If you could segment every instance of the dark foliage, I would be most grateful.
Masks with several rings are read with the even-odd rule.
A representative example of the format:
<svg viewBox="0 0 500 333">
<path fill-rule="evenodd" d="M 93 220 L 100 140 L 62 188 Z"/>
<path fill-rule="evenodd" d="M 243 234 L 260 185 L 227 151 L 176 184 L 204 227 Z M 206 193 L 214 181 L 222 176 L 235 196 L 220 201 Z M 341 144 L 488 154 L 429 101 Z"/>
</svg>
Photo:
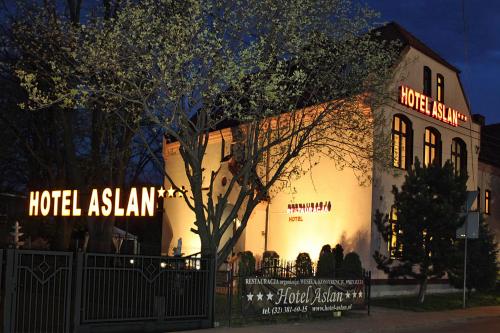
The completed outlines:
<svg viewBox="0 0 500 333">
<path fill-rule="evenodd" d="M 330 245 L 325 245 L 321 250 L 317 266 L 316 277 L 329 278 L 333 278 L 335 273 L 335 260 L 334 253 L 332 253 Z"/>
<path fill-rule="evenodd" d="M 438 164 L 432 164 L 427 167 L 422 167 L 417 159 L 413 169 L 408 171 L 401 189 L 393 187 L 394 203 L 397 219 L 394 223 L 395 229 L 400 231 L 397 236 L 400 247 L 395 259 L 376 250 L 374 257 L 378 268 L 384 271 L 390 278 L 407 277 L 416 279 L 420 283 L 419 301 L 423 302 L 428 279 L 434 278 L 442 278 L 451 266 L 452 262 L 456 229 L 463 224 L 463 220 L 460 216 L 466 196 L 466 176 L 455 176 L 452 163 L 448 160 L 442 167 Z M 377 211 L 374 221 L 386 244 L 390 241 L 392 230 L 388 215 Z"/>
<path fill-rule="evenodd" d="M 313 275 L 312 261 L 308 253 L 299 253 L 299 254 L 296 259 L 296 273 L 297 277 L 312 277 Z"/>
<path fill-rule="evenodd" d="M 340 277 L 348 279 L 359 279 L 363 278 L 363 271 L 361 261 L 359 255 L 355 252 L 351 252 L 347 254 L 344 258 L 342 268 L 339 272 Z"/>
<path fill-rule="evenodd" d="M 495 289 L 498 271 L 497 255 L 498 253 L 498 246 L 488 225 L 484 220 L 482 215 L 480 219 L 479 235 L 479 239 L 469 239 L 467 246 L 468 259 L 467 266 L 467 273 L 466 286 L 469 291 L 473 289 L 481 291 L 489 291 Z M 458 240 L 455 244 L 455 248 L 454 265 L 448 272 L 450 283 L 456 288 L 463 288 L 464 250 L 464 240 Z"/>
</svg>

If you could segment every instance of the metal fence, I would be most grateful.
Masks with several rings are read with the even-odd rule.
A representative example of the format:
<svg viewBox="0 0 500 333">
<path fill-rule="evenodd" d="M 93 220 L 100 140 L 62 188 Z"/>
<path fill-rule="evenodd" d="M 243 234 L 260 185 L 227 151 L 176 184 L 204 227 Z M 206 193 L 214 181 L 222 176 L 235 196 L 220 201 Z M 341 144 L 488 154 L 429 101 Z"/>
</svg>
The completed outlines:
<svg viewBox="0 0 500 333">
<path fill-rule="evenodd" d="M 66 253 L 62 252 L 56 253 L 42 251 L 14 250 L 7 250 L 5 277 L 4 332 L 68 332 L 70 328 L 70 303 L 72 288 L 72 277 L 73 257 L 72 253 Z"/>
<path fill-rule="evenodd" d="M 3 315 L 3 332 L 73 332 L 98 330 L 97 325 L 113 326 L 141 330 L 141 323 L 152 324 L 173 329 L 177 326 L 162 325 L 175 322 L 181 328 L 207 327 L 211 322 L 211 285 L 214 281 L 210 273 L 213 269 L 210 261 L 202 258 L 78 253 L 20 250 L 9 249 L 5 251 L 0 250 L 0 282 L 4 281 L 2 285 Z M 2 272 L 4 253 L 6 270 Z"/>
</svg>

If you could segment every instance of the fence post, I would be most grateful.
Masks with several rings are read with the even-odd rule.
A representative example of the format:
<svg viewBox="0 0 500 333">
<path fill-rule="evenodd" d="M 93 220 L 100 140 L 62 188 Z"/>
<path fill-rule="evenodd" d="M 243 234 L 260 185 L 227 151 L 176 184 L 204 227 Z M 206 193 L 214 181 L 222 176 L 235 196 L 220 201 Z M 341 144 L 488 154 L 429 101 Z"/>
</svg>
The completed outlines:
<svg viewBox="0 0 500 333">
<path fill-rule="evenodd" d="M 15 264 L 15 249 L 6 249 L 6 258 L 5 281 L 5 287 L 3 319 L 3 332 L 8 333 L 12 332 L 12 325 L 11 321 L 13 313 L 13 308 L 15 307 L 14 296 L 16 289 Z"/>
<path fill-rule="evenodd" d="M 81 303 L 82 305 L 81 298 L 82 291 L 83 269 L 83 253 L 80 249 L 76 254 L 76 277 L 75 290 L 74 305 L 73 328 L 73 332 L 77 332 L 80 324 L 81 314 Z"/>
</svg>

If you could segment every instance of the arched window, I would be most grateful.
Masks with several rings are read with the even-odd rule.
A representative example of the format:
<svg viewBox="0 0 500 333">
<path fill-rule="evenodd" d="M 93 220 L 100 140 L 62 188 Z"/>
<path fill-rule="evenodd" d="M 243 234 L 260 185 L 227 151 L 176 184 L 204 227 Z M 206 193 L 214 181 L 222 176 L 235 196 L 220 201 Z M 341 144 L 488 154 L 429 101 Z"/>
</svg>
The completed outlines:
<svg viewBox="0 0 500 333">
<path fill-rule="evenodd" d="M 455 175 L 459 176 L 460 175 L 465 175 L 467 172 L 467 150 L 465 142 L 459 138 L 454 138 L 452 141 L 451 153 L 451 157 L 452 161 L 454 167 Z"/>
<path fill-rule="evenodd" d="M 408 169 L 412 162 L 413 157 L 412 150 L 413 143 L 412 142 L 412 127 L 411 123 L 408 118 L 402 115 L 396 115 L 393 117 L 392 132 L 392 148 L 393 166 L 404 170 Z"/>
<path fill-rule="evenodd" d="M 440 134 L 436 129 L 428 126 L 425 130 L 424 139 L 424 166 L 428 166 L 432 163 L 436 163 L 441 164 L 441 138 Z"/>
<path fill-rule="evenodd" d="M 437 87 L 437 100 L 442 103 L 444 103 L 444 91 L 445 93 L 444 86 L 444 79 L 443 75 L 439 74 L 437 74 L 437 83 L 436 81 Z"/>
<path fill-rule="evenodd" d="M 427 96 L 432 97 L 432 73 L 431 69 L 427 66 L 424 66 L 423 73 L 423 93 Z"/>
</svg>

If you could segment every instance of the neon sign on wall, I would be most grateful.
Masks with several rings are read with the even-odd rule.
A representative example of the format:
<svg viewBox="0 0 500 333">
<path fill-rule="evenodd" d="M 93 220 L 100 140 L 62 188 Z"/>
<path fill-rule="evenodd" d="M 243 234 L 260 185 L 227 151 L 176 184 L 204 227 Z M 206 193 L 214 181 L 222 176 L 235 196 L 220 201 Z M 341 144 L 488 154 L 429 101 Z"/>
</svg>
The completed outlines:
<svg viewBox="0 0 500 333">
<path fill-rule="evenodd" d="M 325 201 L 323 202 L 300 203 L 298 203 L 288 204 L 287 214 L 308 213 L 315 213 L 330 212 L 332 207 L 332 205 L 330 201 Z"/>
<path fill-rule="evenodd" d="M 432 117 L 455 127 L 459 125 L 458 121 L 467 121 L 467 116 L 452 108 L 445 105 L 445 104 L 435 100 L 406 86 L 401 85 L 399 89 L 399 103 L 405 106 Z"/>
<path fill-rule="evenodd" d="M 139 188 L 132 187 L 127 195 L 123 195 L 120 188 L 111 189 L 107 188 L 101 190 L 95 189 L 91 190 L 90 197 L 87 203 L 82 207 L 81 197 L 78 190 L 57 190 L 31 191 L 29 195 L 29 216 L 73 216 L 75 217 L 84 215 L 89 216 L 154 216 L 155 212 L 155 204 L 156 198 L 164 197 L 166 192 L 162 187 L 156 191 L 154 187 L 145 187 Z"/>
</svg>

